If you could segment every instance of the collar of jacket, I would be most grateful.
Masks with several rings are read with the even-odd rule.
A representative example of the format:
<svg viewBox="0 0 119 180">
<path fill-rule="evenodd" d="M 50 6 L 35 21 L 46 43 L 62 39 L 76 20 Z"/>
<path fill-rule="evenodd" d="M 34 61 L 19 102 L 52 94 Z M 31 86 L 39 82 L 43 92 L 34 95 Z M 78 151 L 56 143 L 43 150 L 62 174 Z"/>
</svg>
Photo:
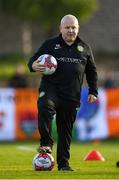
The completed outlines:
<svg viewBox="0 0 119 180">
<path fill-rule="evenodd" d="M 73 44 L 69 46 L 64 40 L 62 37 L 62 34 L 59 34 L 59 43 L 64 46 L 70 47 L 75 46 L 79 45 L 77 44 L 82 40 L 78 37 L 80 36 L 77 36 Z"/>
</svg>

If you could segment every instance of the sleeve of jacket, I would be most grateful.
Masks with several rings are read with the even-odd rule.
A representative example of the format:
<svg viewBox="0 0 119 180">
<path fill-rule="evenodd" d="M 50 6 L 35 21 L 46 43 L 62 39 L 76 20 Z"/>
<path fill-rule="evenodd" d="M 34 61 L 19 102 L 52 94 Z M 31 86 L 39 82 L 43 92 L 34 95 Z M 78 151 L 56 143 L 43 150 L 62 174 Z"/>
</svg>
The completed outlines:
<svg viewBox="0 0 119 180">
<path fill-rule="evenodd" d="M 89 94 L 92 94 L 96 96 L 98 95 L 98 91 L 97 84 L 98 77 L 97 73 L 96 66 L 93 55 L 91 48 L 88 46 L 88 54 L 87 63 L 85 71 L 86 75 L 86 79 L 89 87 Z"/>
<path fill-rule="evenodd" d="M 28 65 L 30 72 L 36 72 L 32 69 L 32 65 L 34 61 L 38 59 L 39 56 L 43 54 L 47 54 L 48 53 L 48 49 L 47 42 L 46 40 L 41 46 L 34 54 L 29 60 L 28 63 Z"/>
</svg>

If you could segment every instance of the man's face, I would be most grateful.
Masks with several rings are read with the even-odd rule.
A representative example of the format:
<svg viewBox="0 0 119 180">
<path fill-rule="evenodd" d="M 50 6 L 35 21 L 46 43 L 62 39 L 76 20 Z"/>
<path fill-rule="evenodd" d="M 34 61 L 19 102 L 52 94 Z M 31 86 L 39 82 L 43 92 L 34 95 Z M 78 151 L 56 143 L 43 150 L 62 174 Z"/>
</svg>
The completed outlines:
<svg viewBox="0 0 119 180">
<path fill-rule="evenodd" d="M 76 19 L 68 18 L 64 19 L 65 20 L 61 23 L 60 27 L 60 31 L 62 35 L 62 37 L 67 44 L 72 44 L 75 40 L 77 36 L 79 31 L 79 27 L 78 22 Z"/>
</svg>

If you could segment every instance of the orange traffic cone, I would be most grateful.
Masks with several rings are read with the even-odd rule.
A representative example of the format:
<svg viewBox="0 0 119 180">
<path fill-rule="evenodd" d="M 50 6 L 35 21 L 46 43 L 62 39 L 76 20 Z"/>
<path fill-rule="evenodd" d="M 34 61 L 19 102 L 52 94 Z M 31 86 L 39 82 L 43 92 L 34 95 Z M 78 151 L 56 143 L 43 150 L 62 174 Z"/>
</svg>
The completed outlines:
<svg viewBox="0 0 119 180">
<path fill-rule="evenodd" d="M 104 157 L 103 157 L 99 151 L 95 150 L 91 150 L 84 158 L 84 160 L 92 160 L 90 161 L 94 160 L 105 161 Z"/>
</svg>

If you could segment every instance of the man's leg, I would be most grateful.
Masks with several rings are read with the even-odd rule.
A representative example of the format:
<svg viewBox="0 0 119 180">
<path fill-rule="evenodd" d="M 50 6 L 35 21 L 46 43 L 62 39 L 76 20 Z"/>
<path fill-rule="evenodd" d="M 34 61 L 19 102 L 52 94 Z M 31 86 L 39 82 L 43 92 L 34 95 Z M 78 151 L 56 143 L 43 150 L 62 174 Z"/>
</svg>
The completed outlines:
<svg viewBox="0 0 119 180">
<path fill-rule="evenodd" d="M 38 99 L 38 129 L 41 137 L 40 139 L 40 143 L 41 147 L 47 146 L 52 148 L 53 144 L 53 141 L 51 136 L 52 122 L 53 116 L 55 113 L 55 104 L 48 96 L 44 96 Z"/>
<path fill-rule="evenodd" d="M 70 152 L 69 154 L 70 148 L 70 147 L 72 135 L 73 124 L 75 120 L 76 116 L 76 107 L 71 104 L 67 102 L 62 102 L 58 108 L 57 111 L 56 121 L 57 125 L 58 138 L 57 151 L 57 159 L 58 167 L 59 171 L 62 167 L 69 167 L 69 163 L 68 161 L 70 157 Z"/>
</svg>

